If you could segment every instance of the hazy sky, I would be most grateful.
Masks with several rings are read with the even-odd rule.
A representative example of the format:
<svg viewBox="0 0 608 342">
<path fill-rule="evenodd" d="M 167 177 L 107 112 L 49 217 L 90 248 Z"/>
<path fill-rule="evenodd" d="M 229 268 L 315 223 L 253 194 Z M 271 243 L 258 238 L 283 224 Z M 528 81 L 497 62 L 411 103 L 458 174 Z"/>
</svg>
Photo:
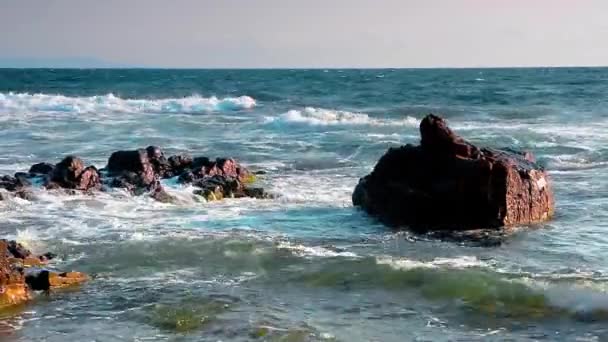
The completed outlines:
<svg viewBox="0 0 608 342">
<path fill-rule="evenodd" d="M 95 58 L 125 65 L 172 67 L 419 67 L 593 65 L 608 65 L 608 0 L 0 0 L 0 60 L 18 57 L 61 59 L 79 57 Z"/>
</svg>

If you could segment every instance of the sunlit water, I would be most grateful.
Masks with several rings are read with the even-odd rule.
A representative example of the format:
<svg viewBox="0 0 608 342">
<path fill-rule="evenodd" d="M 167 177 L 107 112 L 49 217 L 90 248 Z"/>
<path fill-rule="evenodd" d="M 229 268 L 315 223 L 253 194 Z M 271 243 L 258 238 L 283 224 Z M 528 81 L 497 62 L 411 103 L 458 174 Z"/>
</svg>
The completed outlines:
<svg viewBox="0 0 608 342">
<path fill-rule="evenodd" d="M 503 69 L 499 70 L 219 70 L 215 71 L 115 70 L 0 70 L 0 174 L 12 174 L 40 161 L 56 162 L 69 153 L 79 155 L 89 163 L 103 168 L 111 151 L 154 145 L 162 146 L 167 154 L 185 151 L 195 155 L 235 157 L 252 169 L 268 172 L 257 181 L 277 197 L 272 200 L 237 199 L 205 204 L 191 195 L 191 189 L 166 180 L 167 189 L 178 198 L 177 204 L 163 204 L 146 197 L 132 197 L 120 191 L 73 197 L 36 189 L 37 201 L 0 201 L 1 235 L 23 241 L 36 251 L 53 251 L 60 257 L 51 267 L 84 271 L 96 278 L 78 290 L 38 297 L 34 303 L 2 320 L 1 339 L 20 341 L 149 341 L 252 340 L 303 341 L 504 340 L 600 340 L 608 338 L 608 148 L 608 69 Z M 517 233 L 500 246 L 486 247 L 433 240 L 390 231 L 351 206 L 351 190 L 389 147 L 418 142 L 418 121 L 429 112 L 442 114 L 456 131 L 477 144 L 531 150 L 550 171 L 556 195 L 556 219 Z"/>
</svg>

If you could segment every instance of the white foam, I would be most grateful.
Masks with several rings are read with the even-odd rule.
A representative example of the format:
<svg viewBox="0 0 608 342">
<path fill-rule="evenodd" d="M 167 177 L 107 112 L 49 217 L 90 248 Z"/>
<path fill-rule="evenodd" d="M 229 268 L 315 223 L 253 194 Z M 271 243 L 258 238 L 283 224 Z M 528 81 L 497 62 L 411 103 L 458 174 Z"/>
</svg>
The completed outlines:
<svg viewBox="0 0 608 342">
<path fill-rule="evenodd" d="M 307 107 L 303 110 L 291 110 L 277 117 L 271 117 L 267 118 L 267 122 L 276 122 L 295 123 L 313 125 L 360 125 L 383 126 L 408 126 L 417 127 L 420 120 L 409 116 L 403 119 L 394 119 L 374 118 L 364 113 L 357 113 L 346 111 L 325 109 L 321 108 Z"/>
<path fill-rule="evenodd" d="M 451 258 L 436 258 L 430 261 L 421 261 L 404 258 L 399 258 L 386 256 L 376 258 L 376 263 L 380 265 L 387 265 L 396 270 L 408 270 L 420 268 L 434 269 L 439 268 L 445 268 L 460 269 L 478 267 L 488 267 L 487 263 L 480 260 L 473 256 L 463 256 Z"/>
<path fill-rule="evenodd" d="M 196 95 L 180 98 L 148 99 L 124 99 L 111 94 L 86 97 L 71 97 L 60 95 L 17 93 L 0 93 L 0 112 L 55 112 L 88 113 L 108 112 L 121 113 L 187 113 L 192 114 L 219 111 L 232 111 L 242 109 L 249 109 L 256 106 L 256 100 L 248 96 L 219 98 L 214 96 L 210 97 L 203 97 Z"/>
<path fill-rule="evenodd" d="M 312 172 L 308 172 L 305 174 L 294 174 L 286 176 L 278 176 L 274 178 L 267 188 L 269 192 L 278 196 L 276 201 L 283 205 L 291 206 L 294 205 L 319 206 L 328 207 L 350 207 L 352 204 L 351 200 L 352 191 L 358 180 L 358 178 L 338 174 L 330 175 Z"/>
<path fill-rule="evenodd" d="M 336 250 L 320 246 L 307 246 L 299 244 L 294 244 L 288 241 L 282 241 L 277 246 L 278 249 L 283 249 L 288 250 L 294 254 L 299 256 L 308 257 L 349 257 L 353 258 L 357 257 L 357 254 L 348 251 Z"/>
</svg>

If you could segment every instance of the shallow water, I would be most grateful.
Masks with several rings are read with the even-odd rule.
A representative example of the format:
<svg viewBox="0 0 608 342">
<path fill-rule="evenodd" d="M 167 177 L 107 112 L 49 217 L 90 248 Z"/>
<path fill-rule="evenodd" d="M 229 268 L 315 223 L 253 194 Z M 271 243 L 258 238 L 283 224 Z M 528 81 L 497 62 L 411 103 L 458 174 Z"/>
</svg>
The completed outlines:
<svg viewBox="0 0 608 342">
<path fill-rule="evenodd" d="M 68 196 L 37 190 L 37 201 L 0 201 L 1 235 L 25 241 L 34 251 L 53 251 L 61 257 L 52 267 L 85 271 L 97 277 L 79 290 L 43 296 L 19 312 L 4 314 L 0 330 L 3 339 L 18 341 L 58 341 L 71 340 L 132 341 L 268 340 L 272 341 L 533 340 L 590 341 L 608 339 L 608 255 L 604 231 L 608 228 L 608 69 L 453 70 L 0 70 L 0 174 L 12 174 L 40 161 L 57 161 L 66 154 L 75 154 L 102 168 L 112 150 L 161 145 L 167 153 L 186 151 L 196 155 L 233 156 L 252 169 L 267 171 L 258 181 L 278 198 L 271 200 L 240 199 L 205 204 L 190 196 L 191 190 L 166 180 L 168 190 L 179 198 L 178 204 L 162 204 L 145 197 L 131 197 L 119 191 L 91 196 Z M 368 173 L 388 147 L 419 141 L 417 123 L 428 111 L 443 114 L 455 130 L 474 143 L 531 150 L 549 170 L 555 189 L 557 206 L 555 220 L 517 233 L 493 248 L 433 240 L 387 229 L 351 206 L 350 195 L 359 177 Z"/>
</svg>

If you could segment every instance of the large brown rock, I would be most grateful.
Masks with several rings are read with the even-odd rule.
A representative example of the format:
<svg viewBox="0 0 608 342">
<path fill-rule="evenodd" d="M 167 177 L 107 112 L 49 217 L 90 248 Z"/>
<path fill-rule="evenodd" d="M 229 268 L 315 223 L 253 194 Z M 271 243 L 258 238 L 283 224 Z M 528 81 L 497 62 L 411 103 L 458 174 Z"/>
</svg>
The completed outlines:
<svg viewBox="0 0 608 342">
<path fill-rule="evenodd" d="M 101 186 L 101 180 L 97 169 L 93 166 L 85 167 L 84 163 L 80 158 L 73 156 L 67 156 L 59 163 L 55 165 L 50 178 L 50 182 L 46 187 L 54 187 L 58 186 L 63 188 L 87 191 L 94 189 L 99 189 Z"/>
<path fill-rule="evenodd" d="M 0 240 L 0 309 L 10 306 L 19 304 L 28 301 L 31 297 L 25 282 L 25 277 L 22 268 L 16 265 L 11 261 L 13 257 L 9 250 L 9 242 L 5 240 Z"/>
<path fill-rule="evenodd" d="M 4 239 L 0 239 L 0 309 L 24 303 L 28 301 L 32 298 L 31 291 L 46 291 L 63 288 L 69 286 L 81 284 L 89 279 L 84 273 L 74 272 L 59 273 L 37 268 L 46 264 L 54 255 L 50 253 L 39 256 L 35 256 L 22 245 L 14 241 L 9 241 Z M 24 272 L 25 268 L 29 272 Z"/>
<path fill-rule="evenodd" d="M 108 161 L 107 169 L 110 174 L 123 182 L 132 184 L 136 187 L 150 187 L 156 183 L 159 178 L 149 157 L 147 149 L 139 149 L 138 150 L 126 151 L 119 151 L 112 153 Z"/>
<path fill-rule="evenodd" d="M 552 217 L 554 209 L 554 201 L 549 178 L 545 170 L 535 162 L 532 155 L 511 150 L 501 150 L 477 147 L 452 132 L 443 119 L 431 114 L 424 118 L 420 124 L 421 142 L 419 146 L 408 145 L 390 149 L 378 162 L 371 174 L 361 179 L 353 194 L 353 203 L 390 226 L 406 226 L 415 230 L 463 230 L 485 228 L 497 229 L 501 227 L 541 222 Z"/>
</svg>

